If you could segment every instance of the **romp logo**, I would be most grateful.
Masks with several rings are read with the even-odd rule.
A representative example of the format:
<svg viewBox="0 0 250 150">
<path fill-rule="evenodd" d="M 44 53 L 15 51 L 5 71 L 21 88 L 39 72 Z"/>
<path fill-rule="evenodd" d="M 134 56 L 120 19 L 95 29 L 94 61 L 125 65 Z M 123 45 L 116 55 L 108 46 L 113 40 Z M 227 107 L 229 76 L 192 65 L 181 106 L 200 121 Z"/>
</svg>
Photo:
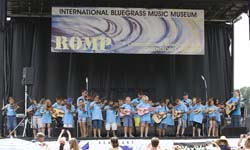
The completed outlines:
<svg viewBox="0 0 250 150">
<path fill-rule="evenodd" d="M 58 50 L 56 51 L 63 50 L 81 50 L 85 51 L 89 50 L 98 51 L 103 51 L 107 49 L 107 47 L 111 47 L 112 45 L 112 41 L 110 38 L 106 37 L 86 37 L 80 38 L 82 37 L 74 36 L 69 38 L 65 36 L 55 36 L 55 42 L 56 44 L 54 50 Z"/>
</svg>

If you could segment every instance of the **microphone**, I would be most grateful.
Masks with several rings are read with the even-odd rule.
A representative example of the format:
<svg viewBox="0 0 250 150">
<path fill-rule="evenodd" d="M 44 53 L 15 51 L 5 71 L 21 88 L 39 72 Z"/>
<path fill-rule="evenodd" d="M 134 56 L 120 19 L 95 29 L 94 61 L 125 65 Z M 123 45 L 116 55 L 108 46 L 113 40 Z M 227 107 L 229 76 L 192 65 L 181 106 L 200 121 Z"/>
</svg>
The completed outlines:
<svg viewBox="0 0 250 150">
<path fill-rule="evenodd" d="M 205 80 L 205 78 L 202 74 L 201 76 L 202 80 Z"/>
<path fill-rule="evenodd" d="M 88 83 L 88 77 L 85 78 L 86 83 Z"/>
</svg>

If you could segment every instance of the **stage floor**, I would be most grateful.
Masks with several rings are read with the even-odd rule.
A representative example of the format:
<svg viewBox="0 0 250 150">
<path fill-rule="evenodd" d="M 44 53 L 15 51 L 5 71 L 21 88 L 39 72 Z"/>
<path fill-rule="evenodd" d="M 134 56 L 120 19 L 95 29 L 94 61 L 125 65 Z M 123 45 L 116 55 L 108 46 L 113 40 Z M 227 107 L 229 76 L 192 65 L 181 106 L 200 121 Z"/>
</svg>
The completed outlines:
<svg viewBox="0 0 250 150">
<path fill-rule="evenodd" d="M 193 148 L 202 150 L 206 148 L 203 146 L 212 141 L 214 141 L 217 139 L 206 138 L 194 139 L 187 138 L 183 139 L 161 139 L 160 141 L 160 145 L 163 150 L 171 150 L 174 144 L 182 145 L 187 149 L 193 149 Z M 0 150 L 35 150 L 33 146 L 37 143 L 32 141 L 30 138 L 4 138 L 0 139 Z M 110 148 L 110 144 L 109 139 L 85 139 L 83 140 L 79 140 L 79 144 L 82 149 L 83 150 L 107 150 Z M 120 145 L 123 150 L 144 150 L 150 142 L 150 139 L 120 139 L 119 141 Z M 54 138 L 46 140 L 46 142 L 49 146 L 50 150 L 56 150 L 59 148 L 58 144 Z M 237 149 L 237 143 L 239 139 L 237 138 L 229 138 L 228 140 L 231 146 L 232 146 L 232 150 Z"/>
</svg>

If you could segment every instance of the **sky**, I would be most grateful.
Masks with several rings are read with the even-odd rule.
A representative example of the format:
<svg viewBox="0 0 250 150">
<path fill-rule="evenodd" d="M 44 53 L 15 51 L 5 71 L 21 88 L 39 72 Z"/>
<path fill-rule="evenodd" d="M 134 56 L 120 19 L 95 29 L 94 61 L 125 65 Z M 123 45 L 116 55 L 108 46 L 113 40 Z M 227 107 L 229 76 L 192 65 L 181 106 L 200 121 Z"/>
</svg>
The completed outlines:
<svg viewBox="0 0 250 150">
<path fill-rule="evenodd" d="M 249 22 L 248 17 L 246 14 L 242 14 L 242 19 L 235 23 L 234 28 L 234 50 L 235 54 L 234 70 L 234 88 L 237 89 L 238 89 L 245 86 L 250 86 L 250 49 L 249 30 Z"/>
</svg>

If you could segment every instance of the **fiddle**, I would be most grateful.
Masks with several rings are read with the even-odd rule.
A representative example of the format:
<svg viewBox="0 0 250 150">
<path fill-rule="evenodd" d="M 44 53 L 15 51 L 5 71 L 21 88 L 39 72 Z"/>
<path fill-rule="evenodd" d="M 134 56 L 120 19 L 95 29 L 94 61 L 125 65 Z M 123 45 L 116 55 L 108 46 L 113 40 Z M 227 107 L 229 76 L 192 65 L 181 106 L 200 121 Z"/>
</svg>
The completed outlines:
<svg viewBox="0 0 250 150">
<path fill-rule="evenodd" d="M 86 98 L 84 99 L 88 100 L 92 99 L 92 97 L 88 95 L 84 97 Z"/>
<path fill-rule="evenodd" d="M 10 107 L 13 109 L 17 110 L 17 109 L 21 107 L 19 106 L 15 103 L 10 103 Z"/>
</svg>

